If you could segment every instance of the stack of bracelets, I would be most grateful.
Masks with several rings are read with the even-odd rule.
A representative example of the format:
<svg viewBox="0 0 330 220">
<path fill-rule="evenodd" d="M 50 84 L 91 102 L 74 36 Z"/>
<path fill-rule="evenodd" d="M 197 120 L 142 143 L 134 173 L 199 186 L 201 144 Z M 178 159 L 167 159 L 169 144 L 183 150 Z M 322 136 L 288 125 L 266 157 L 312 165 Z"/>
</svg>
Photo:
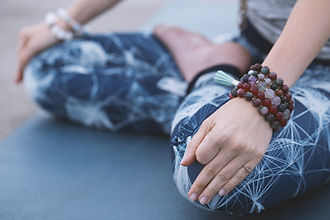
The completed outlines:
<svg viewBox="0 0 330 220">
<path fill-rule="evenodd" d="M 79 23 L 72 18 L 67 12 L 64 8 L 59 8 L 56 13 L 51 12 L 46 15 L 45 21 L 48 25 L 50 28 L 51 32 L 57 39 L 66 41 L 71 39 L 76 36 L 81 36 L 87 33 L 86 29 Z M 58 20 L 61 19 L 73 30 L 65 30 L 56 24 L 57 20 Z"/>
<path fill-rule="evenodd" d="M 229 95 L 232 98 L 239 97 L 244 98 L 248 101 L 252 101 L 253 106 L 257 107 L 259 112 L 270 124 L 271 128 L 276 132 L 286 125 L 294 108 L 294 102 L 292 99 L 292 94 L 289 90 L 288 86 L 284 83 L 282 78 L 278 78 L 276 72 L 270 72 L 269 68 L 260 64 L 253 64 L 247 74 L 244 74 L 239 81 L 236 80 L 219 70 L 214 79 L 219 83 L 228 85 L 228 82 L 235 86 Z M 227 83 L 223 82 L 227 80 Z"/>
</svg>

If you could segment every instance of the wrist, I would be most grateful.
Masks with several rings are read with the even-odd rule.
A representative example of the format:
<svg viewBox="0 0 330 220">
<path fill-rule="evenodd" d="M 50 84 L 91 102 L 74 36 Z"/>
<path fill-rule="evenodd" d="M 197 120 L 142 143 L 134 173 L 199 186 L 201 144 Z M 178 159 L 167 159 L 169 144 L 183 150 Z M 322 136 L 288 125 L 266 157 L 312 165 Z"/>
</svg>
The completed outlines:
<svg viewBox="0 0 330 220">
<path fill-rule="evenodd" d="M 291 114 L 294 109 L 294 103 L 291 92 L 289 92 L 289 87 L 284 83 L 283 79 L 277 77 L 276 73 L 270 70 L 267 66 L 263 66 L 260 64 L 256 64 L 251 66 L 249 71 L 241 77 L 240 82 L 220 70 L 213 79 L 217 82 L 224 85 L 235 85 L 230 94 L 230 98 L 240 97 L 252 102 L 253 105 L 266 120 L 274 131 L 278 131 L 282 127 L 286 126 L 287 122 L 290 118 Z"/>
<path fill-rule="evenodd" d="M 50 30 L 51 33 L 59 40 L 70 40 L 73 38 L 74 34 L 72 31 L 68 31 L 64 29 L 64 25 L 66 24 L 61 24 L 61 21 L 58 16 L 54 13 L 51 12 L 46 14 L 45 22 L 48 26 Z M 64 23 L 66 23 L 65 20 Z"/>
<path fill-rule="evenodd" d="M 291 88 L 293 84 L 294 84 L 297 79 L 294 76 L 296 75 L 293 73 L 291 73 L 289 68 L 286 68 L 287 64 L 287 62 L 285 65 L 277 64 L 274 63 L 269 61 L 266 59 L 262 64 L 262 66 L 268 66 L 272 71 L 277 73 L 278 77 L 283 79 L 287 85 Z"/>
<path fill-rule="evenodd" d="M 57 19 L 57 22 L 56 20 L 55 24 L 64 30 L 67 31 L 73 32 L 72 27 L 66 22 L 62 19 Z"/>
<path fill-rule="evenodd" d="M 269 126 L 269 122 L 264 119 L 264 118 L 256 109 L 250 102 L 245 100 L 246 99 L 238 98 L 234 98 L 229 101 L 230 102 L 232 102 L 236 104 L 238 114 L 243 115 L 244 115 L 243 118 L 248 118 L 251 122 L 253 126 L 253 124 L 256 126 L 261 126 L 266 130 L 272 132 L 273 129 Z"/>
<path fill-rule="evenodd" d="M 74 37 L 83 35 L 87 33 L 87 32 L 81 25 L 81 24 L 71 17 L 71 15 L 63 8 L 59 8 L 56 13 L 51 12 L 46 15 L 45 21 L 48 25 L 50 27 L 51 33 L 55 36 L 60 40 L 70 40 Z"/>
<path fill-rule="evenodd" d="M 85 17 L 84 13 L 78 12 L 80 11 L 73 7 L 71 7 L 67 9 L 67 14 L 74 20 L 82 25 L 83 25 L 88 22 L 89 19 L 85 18 Z"/>
</svg>

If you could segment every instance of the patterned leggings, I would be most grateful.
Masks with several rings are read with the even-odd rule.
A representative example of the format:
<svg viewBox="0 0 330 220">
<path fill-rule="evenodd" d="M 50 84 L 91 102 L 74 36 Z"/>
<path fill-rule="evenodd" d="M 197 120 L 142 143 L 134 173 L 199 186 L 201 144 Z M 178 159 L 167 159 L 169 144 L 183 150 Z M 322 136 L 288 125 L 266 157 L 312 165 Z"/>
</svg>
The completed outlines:
<svg viewBox="0 0 330 220">
<path fill-rule="evenodd" d="M 187 97 L 183 98 L 186 85 L 171 55 L 154 36 L 135 33 L 115 34 L 92 35 L 54 46 L 34 57 L 25 70 L 25 85 L 32 98 L 45 110 L 57 117 L 64 118 L 88 126 L 116 130 L 128 130 L 142 132 L 171 134 L 171 143 L 174 154 L 174 172 L 173 179 L 180 193 L 187 199 L 187 192 L 203 166 L 197 162 L 187 168 L 179 165 L 189 141 L 206 118 L 228 101 L 229 88 L 214 84 L 210 78 L 199 84 Z M 208 205 L 201 205 L 197 200 L 194 204 L 207 210 L 223 210 L 239 213 L 249 213 L 258 212 L 290 198 L 306 193 L 330 181 L 330 136 L 329 132 L 330 116 L 330 68 L 318 65 L 311 65 L 305 72 L 292 89 L 296 105 L 292 117 L 285 128 L 274 134 L 265 156 L 253 171 L 234 190 L 224 197 L 216 195 Z M 252 45 L 248 44 L 244 37 L 237 40 L 249 50 L 254 58 L 264 56 Z"/>
</svg>

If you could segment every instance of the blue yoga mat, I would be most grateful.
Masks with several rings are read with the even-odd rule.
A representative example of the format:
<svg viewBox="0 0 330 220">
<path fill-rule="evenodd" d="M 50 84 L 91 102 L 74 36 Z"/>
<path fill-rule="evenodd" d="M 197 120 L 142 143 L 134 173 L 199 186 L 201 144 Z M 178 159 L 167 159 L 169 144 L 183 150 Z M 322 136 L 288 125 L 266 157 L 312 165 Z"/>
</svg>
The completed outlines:
<svg viewBox="0 0 330 220">
<path fill-rule="evenodd" d="M 76 126 L 66 122 L 57 121 L 43 114 L 39 114 L 25 123 L 0 145 L 0 219 L 156 219 L 186 219 L 186 212 L 195 219 L 214 217 L 214 214 L 197 209 L 180 196 L 172 182 L 171 175 L 171 167 L 169 142 L 167 137 L 120 133 L 113 133 Z"/>
<path fill-rule="evenodd" d="M 28 220 L 43 219 L 41 220 L 66 219 L 149 219 L 165 220 L 172 219 L 185 220 L 242 219 L 222 212 L 207 212 L 196 207 L 184 199 L 177 190 L 172 181 L 172 172 L 171 150 L 168 137 L 144 135 L 129 133 L 117 133 L 86 128 L 66 122 L 56 120 L 43 113 L 39 113 L 31 119 L 26 122 L 8 138 L 0 144 L 0 219 Z M 247 216 L 243 219 L 329 219 L 330 186 L 326 186 L 303 198 L 288 201 L 275 208 L 266 211 L 259 216 Z"/>
</svg>

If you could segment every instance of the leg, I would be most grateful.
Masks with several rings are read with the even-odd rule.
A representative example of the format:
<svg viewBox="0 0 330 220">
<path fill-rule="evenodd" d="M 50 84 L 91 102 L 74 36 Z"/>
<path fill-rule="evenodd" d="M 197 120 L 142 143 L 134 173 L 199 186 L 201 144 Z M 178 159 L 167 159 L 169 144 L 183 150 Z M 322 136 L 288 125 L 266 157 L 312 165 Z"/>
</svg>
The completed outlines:
<svg viewBox="0 0 330 220">
<path fill-rule="evenodd" d="M 186 86 L 176 65 L 177 63 L 185 79 L 189 80 L 201 69 L 216 64 L 220 61 L 231 64 L 230 60 L 236 60 L 233 64 L 241 67 L 247 65 L 249 59 L 240 59 L 247 56 L 244 48 L 229 43 L 217 46 L 211 43 L 202 36 L 194 33 L 188 32 L 178 28 L 161 26 L 155 29 L 155 34 L 166 46 L 174 56 L 176 63 L 170 54 L 155 37 L 139 34 L 119 34 L 91 36 L 65 43 L 54 47 L 42 53 L 32 60 L 25 73 L 26 85 L 32 96 L 41 107 L 59 117 L 66 118 L 89 126 L 100 127 L 105 127 L 112 130 L 127 128 L 131 130 L 150 131 L 164 131 L 169 132 L 170 122 L 179 103 L 181 97 L 184 93 Z M 222 52 L 220 57 L 218 51 Z"/>
<path fill-rule="evenodd" d="M 330 108 L 330 81 L 326 81 L 330 68 L 310 67 L 292 89 L 295 98 L 296 108 L 287 126 L 280 132 L 273 135 L 272 140 L 263 159 L 244 181 L 239 184 L 234 190 L 224 197 L 216 195 L 208 205 L 203 206 L 198 202 L 194 203 L 199 206 L 211 210 L 225 210 L 230 212 L 247 213 L 259 212 L 264 209 L 296 196 L 304 194 L 328 182 L 330 171 L 330 144 L 329 140 Z M 228 89 L 215 85 L 211 82 L 201 88 L 196 88 L 190 95 L 186 97 L 174 118 L 172 129 L 171 141 L 174 152 L 174 180 L 181 194 L 186 198 L 190 188 L 203 166 L 197 162 L 187 168 L 179 165 L 188 142 L 205 119 L 228 100 L 227 95 Z"/>
<path fill-rule="evenodd" d="M 25 72 L 25 84 L 32 97 L 42 108 L 58 117 L 65 118 L 85 125 L 113 130 L 124 129 L 141 131 L 168 132 L 170 127 L 170 122 L 178 105 L 181 97 L 184 93 L 185 84 L 171 56 L 158 40 L 151 35 L 133 34 L 110 34 L 90 36 L 57 45 L 41 53 L 30 62 Z"/>
</svg>

